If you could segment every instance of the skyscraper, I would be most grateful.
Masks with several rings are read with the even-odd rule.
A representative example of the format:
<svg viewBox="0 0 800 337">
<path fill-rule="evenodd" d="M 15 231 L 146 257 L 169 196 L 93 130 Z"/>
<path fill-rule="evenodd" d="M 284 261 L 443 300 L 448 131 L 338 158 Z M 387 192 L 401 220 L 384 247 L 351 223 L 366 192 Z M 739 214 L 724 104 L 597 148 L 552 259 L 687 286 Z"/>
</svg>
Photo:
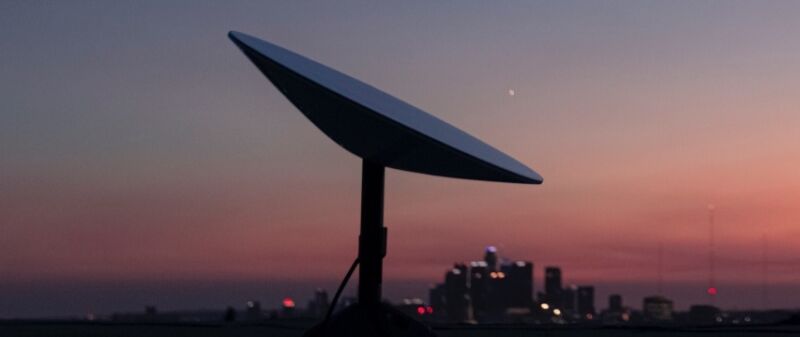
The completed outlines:
<svg viewBox="0 0 800 337">
<path fill-rule="evenodd" d="M 485 250 L 484 260 L 488 266 L 488 270 L 489 272 L 498 270 L 497 266 L 498 260 L 497 251 L 495 246 L 488 246 Z"/>
<path fill-rule="evenodd" d="M 613 294 L 609 296 L 609 306 L 608 311 L 618 313 L 623 311 L 623 307 L 622 296 L 618 294 Z"/>
<path fill-rule="evenodd" d="M 506 298 L 506 305 L 509 307 L 531 307 L 533 299 L 533 263 L 526 261 L 518 261 L 502 267 L 507 277 L 506 293 L 504 295 Z"/>
<path fill-rule="evenodd" d="M 565 312 L 572 314 L 577 314 L 577 299 L 578 287 L 573 284 L 563 288 L 561 298 L 563 308 Z"/>
<path fill-rule="evenodd" d="M 489 302 L 490 298 L 489 289 L 489 277 L 488 264 L 484 261 L 474 261 L 470 263 L 470 279 L 469 288 L 470 297 L 474 318 L 479 320 L 488 314 L 490 307 Z"/>
<path fill-rule="evenodd" d="M 608 298 L 608 309 L 601 314 L 601 318 L 604 324 L 622 324 L 626 323 L 630 321 L 630 312 L 624 308 L 622 298 L 622 296 L 618 294 L 611 294 Z"/>
<path fill-rule="evenodd" d="M 462 264 L 456 264 L 453 269 L 447 272 L 445 279 L 445 287 L 446 313 L 449 320 L 460 322 L 469 319 L 469 301 L 467 277 L 468 269 L 466 265 Z"/>
<path fill-rule="evenodd" d="M 437 317 L 446 315 L 446 289 L 445 284 L 439 283 L 430 289 L 429 294 L 429 304 L 434 308 L 434 312 Z"/>
<path fill-rule="evenodd" d="M 560 268 L 556 267 L 545 267 L 545 300 L 552 306 L 557 308 L 561 308 L 563 304 L 562 291 L 563 293 L 562 285 L 562 281 L 561 272 Z"/>
<path fill-rule="evenodd" d="M 583 318 L 587 319 L 591 319 L 595 316 L 594 295 L 594 286 L 579 286 L 577 293 L 577 310 L 579 315 Z"/>
</svg>

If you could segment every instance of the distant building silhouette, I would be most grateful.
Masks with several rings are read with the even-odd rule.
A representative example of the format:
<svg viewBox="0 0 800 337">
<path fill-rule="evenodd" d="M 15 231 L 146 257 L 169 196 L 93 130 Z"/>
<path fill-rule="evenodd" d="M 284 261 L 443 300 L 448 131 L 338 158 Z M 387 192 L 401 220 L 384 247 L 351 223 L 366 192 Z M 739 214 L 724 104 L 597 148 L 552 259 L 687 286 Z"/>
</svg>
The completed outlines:
<svg viewBox="0 0 800 337">
<path fill-rule="evenodd" d="M 226 322 L 232 322 L 236 321 L 236 317 L 237 315 L 236 311 L 233 307 L 229 306 L 225 311 L 223 319 Z"/>
<path fill-rule="evenodd" d="M 534 282 L 534 264 L 529 261 L 518 261 L 509 265 L 506 273 L 508 277 L 508 293 L 504 295 L 508 298 L 507 307 L 531 307 L 533 304 Z"/>
<path fill-rule="evenodd" d="M 672 301 L 662 296 L 653 296 L 644 298 L 643 303 L 643 313 L 645 321 L 656 322 L 661 322 L 673 320 L 673 314 L 674 306 Z"/>
<path fill-rule="evenodd" d="M 618 294 L 613 294 L 609 296 L 609 304 L 608 311 L 613 312 L 622 312 L 623 310 L 623 305 L 622 296 Z"/>
<path fill-rule="evenodd" d="M 440 308 L 430 317 L 439 318 L 446 318 L 451 321 L 461 321 L 470 320 L 491 321 L 502 320 L 508 308 L 514 306 L 524 307 L 527 311 L 532 303 L 532 263 L 526 262 L 511 264 L 498 265 L 499 258 L 495 247 L 489 245 L 484 252 L 484 260 L 471 262 L 468 266 L 464 264 L 455 264 L 453 268 L 445 274 L 445 283 L 434 286 L 430 291 L 430 306 L 435 309 Z"/>
<path fill-rule="evenodd" d="M 578 286 L 572 284 L 563 289 L 560 297 L 561 303 L 562 303 L 560 307 L 566 312 L 572 314 L 577 314 L 578 310 L 577 302 L 578 292 Z"/>
<path fill-rule="evenodd" d="M 577 309 L 579 316 L 583 319 L 593 319 L 596 314 L 594 302 L 594 286 L 580 286 L 577 290 Z"/>
<path fill-rule="evenodd" d="M 506 272 L 502 271 L 492 271 L 488 273 L 487 286 L 487 299 L 488 309 L 487 316 L 476 316 L 475 319 L 485 321 L 499 321 L 503 319 L 507 307 L 508 279 Z"/>
<path fill-rule="evenodd" d="M 393 306 L 400 311 L 411 317 L 414 317 L 420 320 L 429 320 L 435 318 L 436 311 L 430 304 L 426 304 L 422 299 L 418 298 L 404 298 L 401 302 Z"/>
<path fill-rule="evenodd" d="M 714 306 L 708 305 L 691 305 L 689 312 L 689 319 L 693 324 L 697 324 L 704 325 L 721 323 L 723 321 L 720 309 Z"/>
<path fill-rule="evenodd" d="M 481 320 L 489 316 L 491 311 L 491 306 L 489 302 L 490 298 L 490 273 L 487 261 L 474 261 L 470 263 L 469 280 L 469 293 L 471 302 L 473 317 L 475 319 Z"/>
<path fill-rule="evenodd" d="M 561 271 L 559 267 L 545 267 L 545 296 L 544 300 L 551 306 L 557 308 L 563 308 L 563 303 L 562 292 L 563 294 Z"/>
<path fill-rule="evenodd" d="M 631 319 L 631 312 L 623 306 L 623 301 L 622 296 L 618 294 L 613 294 L 609 296 L 608 302 L 608 309 L 602 313 L 602 321 L 604 324 L 615 325 L 629 323 Z"/>
<path fill-rule="evenodd" d="M 534 301 L 534 263 L 529 261 L 512 261 L 500 258 L 496 248 L 490 245 L 484 252 L 484 259 L 467 264 L 455 264 L 453 268 L 446 273 L 444 283 L 433 286 L 429 291 L 430 304 L 436 314 L 424 317 L 427 319 L 441 319 L 456 322 L 475 320 L 482 323 L 503 322 L 517 322 L 542 320 L 569 321 L 577 318 L 594 320 L 596 313 L 594 298 L 594 288 L 590 286 L 562 288 L 562 276 L 560 268 L 552 266 L 545 268 L 544 292 L 537 293 L 537 302 Z"/>
<path fill-rule="evenodd" d="M 497 250 L 495 246 L 488 246 L 485 250 L 484 261 L 486 262 L 488 271 L 498 271 L 498 261 Z"/>
<path fill-rule="evenodd" d="M 444 283 L 437 284 L 429 290 L 429 303 L 434 310 L 433 317 L 440 319 L 446 317 L 446 288 Z"/>
<path fill-rule="evenodd" d="M 446 313 L 450 321 L 467 321 L 469 317 L 468 270 L 467 266 L 463 264 L 456 264 L 453 269 L 447 272 L 445 279 Z"/>
<path fill-rule="evenodd" d="M 172 312 L 166 313 L 159 312 L 156 307 L 157 306 L 149 305 L 145 307 L 144 312 L 132 313 L 116 313 L 112 315 L 111 320 L 121 322 L 158 322 L 179 321 L 181 317 Z"/>
<path fill-rule="evenodd" d="M 312 317 L 318 318 L 322 318 L 326 315 L 330 305 L 327 292 L 322 288 L 316 290 L 314 294 L 314 298 L 309 302 L 307 310 L 308 314 Z"/>
</svg>

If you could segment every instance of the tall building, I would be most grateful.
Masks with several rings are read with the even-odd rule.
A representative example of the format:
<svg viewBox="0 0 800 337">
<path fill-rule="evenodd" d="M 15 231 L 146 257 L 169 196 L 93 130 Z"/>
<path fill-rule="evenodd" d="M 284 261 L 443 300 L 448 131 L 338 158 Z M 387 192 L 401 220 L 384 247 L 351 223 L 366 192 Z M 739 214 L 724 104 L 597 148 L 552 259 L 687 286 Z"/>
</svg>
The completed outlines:
<svg viewBox="0 0 800 337">
<path fill-rule="evenodd" d="M 622 296 L 618 294 L 611 294 L 608 298 L 608 309 L 601 314 L 603 323 L 611 325 L 624 324 L 629 322 L 631 318 L 630 312 L 624 308 L 623 303 Z"/>
<path fill-rule="evenodd" d="M 446 314 L 449 320 L 459 322 L 469 319 L 469 313 L 468 276 L 468 269 L 466 265 L 462 264 L 456 264 L 453 269 L 447 272 L 445 279 L 445 284 Z"/>
<path fill-rule="evenodd" d="M 564 310 L 566 312 L 570 314 L 577 314 L 578 308 L 577 304 L 578 288 L 576 285 L 573 284 L 566 287 L 562 290 L 561 301 L 562 305 L 561 306 Z"/>
<path fill-rule="evenodd" d="M 563 304 L 562 291 L 563 293 L 562 285 L 562 281 L 561 272 L 560 268 L 556 267 L 545 267 L 545 299 L 548 304 L 557 308 L 561 308 Z"/>
<path fill-rule="evenodd" d="M 594 286 L 579 286 L 577 290 L 577 312 L 582 318 L 587 319 L 593 319 L 596 313 L 594 303 Z"/>
<path fill-rule="evenodd" d="M 618 294 L 613 294 L 609 296 L 609 304 L 608 311 L 618 313 L 623 311 L 623 307 L 622 296 Z"/>
<path fill-rule="evenodd" d="M 488 246 L 485 250 L 484 260 L 486 263 L 489 271 L 498 271 L 498 261 L 497 250 L 495 246 Z"/>
<path fill-rule="evenodd" d="M 534 289 L 533 278 L 533 263 L 526 261 L 518 261 L 502 267 L 507 279 L 506 293 L 502 295 L 506 298 L 506 307 L 528 307 L 532 306 Z"/>
<path fill-rule="evenodd" d="M 430 302 L 437 318 L 444 318 L 456 322 L 468 320 L 475 320 L 483 322 L 500 322 L 506 320 L 509 313 L 519 315 L 523 313 L 530 313 L 533 306 L 534 278 L 533 263 L 528 261 L 505 262 L 501 263 L 495 247 L 489 246 L 485 251 L 484 259 L 480 261 L 472 261 L 469 265 L 457 264 L 446 274 L 444 283 L 436 286 L 430 290 Z M 560 270 L 555 267 L 556 275 L 555 280 L 560 287 Z M 555 292 L 560 295 L 560 290 Z"/>
<path fill-rule="evenodd" d="M 470 287 L 469 291 L 473 314 L 475 319 L 480 320 L 488 315 L 490 308 L 490 273 L 488 270 L 488 264 L 484 261 L 474 261 L 470 263 Z"/>
<path fill-rule="evenodd" d="M 490 271 L 486 280 L 487 290 L 487 311 L 484 317 L 490 321 L 497 321 L 502 320 L 508 306 L 508 279 L 506 271 Z M 505 269 L 504 265 L 502 268 Z"/>
<path fill-rule="evenodd" d="M 439 283 L 430 289 L 429 294 L 429 304 L 433 307 L 435 315 L 438 317 L 444 316 L 446 314 L 445 310 L 446 306 L 446 289 L 445 284 Z"/>
<path fill-rule="evenodd" d="M 662 296 L 652 296 L 644 298 L 643 303 L 643 313 L 645 320 L 653 322 L 659 322 L 672 320 L 673 310 L 673 302 L 670 300 Z"/>
</svg>

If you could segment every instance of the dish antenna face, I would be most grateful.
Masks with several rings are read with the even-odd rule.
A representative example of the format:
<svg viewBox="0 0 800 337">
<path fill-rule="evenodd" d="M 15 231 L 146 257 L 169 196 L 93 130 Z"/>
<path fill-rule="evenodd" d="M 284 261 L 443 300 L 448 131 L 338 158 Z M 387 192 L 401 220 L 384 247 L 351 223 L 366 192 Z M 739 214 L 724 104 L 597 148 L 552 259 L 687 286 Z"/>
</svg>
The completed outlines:
<svg viewBox="0 0 800 337">
<path fill-rule="evenodd" d="M 359 302 L 354 309 L 343 310 L 337 318 L 318 327 L 310 333 L 358 336 L 395 334 L 399 333 L 397 319 L 402 316 L 381 304 L 382 261 L 386 248 L 386 229 L 383 224 L 384 167 L 440 176 L 478 180 L 533 184 L 543 183 L 541 176 L 518 161 L 443 121 L 425 112 L 356 79 L 278 46 L 239 32 L 230 32 L 228 36 L 274 85 L 316 126 L 339 145 L 363 159 L 361 217 L 361 234 L 359 238 Z M 430 330 L 412 320 L 401 324 L 406 334 L 430 334 Z"/>
<path fill-rule="evenodd" d="M 228 35 L 234 42 L 261 71 L 301 112 L 334 141 L 352 153 L 371 162 L 396 169 L 449 177 L 494 181 L 537 184 L 542 182 L 541 176 L 516 160 L 464 132 L 429 114 L 358 80 L 278 46 L 242 33 L 232 32 Z"/>
</svg>

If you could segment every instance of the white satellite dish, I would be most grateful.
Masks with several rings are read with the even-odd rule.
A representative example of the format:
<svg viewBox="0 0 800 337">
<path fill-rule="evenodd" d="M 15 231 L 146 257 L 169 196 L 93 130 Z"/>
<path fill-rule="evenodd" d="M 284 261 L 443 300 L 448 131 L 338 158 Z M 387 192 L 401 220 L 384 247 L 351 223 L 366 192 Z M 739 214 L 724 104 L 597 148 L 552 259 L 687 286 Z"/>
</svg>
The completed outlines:
<svg viewBox="0 0 800 337">
<path fill-rule="evenodd" d="M 383 224 L 384 167 L 441 176 L 490 181 L 535 184 L 542 184 L 542 177 L 518 161 L 443 121 L 417 108 L 356 79 L 278 46 L 240 32 L 230 32 L 229 37 L 277 88 L 313 123 L 334 141 L 363 160 L 362 182 L 361 233 L 359 240 L 359 302 L 356 308 L 340 315 L 339 325 L 335 322 L 328 327 L 343 335 L 382 335 L 388 328 L 397 333 L 396 329 L 375 322 L 386 321 L 386 308 L 381 305 L 382 262 L 386 247 L 386 229 Z M 420 332 L 414 325 L 404 324 L 406 330 Z"/>
</svg>

